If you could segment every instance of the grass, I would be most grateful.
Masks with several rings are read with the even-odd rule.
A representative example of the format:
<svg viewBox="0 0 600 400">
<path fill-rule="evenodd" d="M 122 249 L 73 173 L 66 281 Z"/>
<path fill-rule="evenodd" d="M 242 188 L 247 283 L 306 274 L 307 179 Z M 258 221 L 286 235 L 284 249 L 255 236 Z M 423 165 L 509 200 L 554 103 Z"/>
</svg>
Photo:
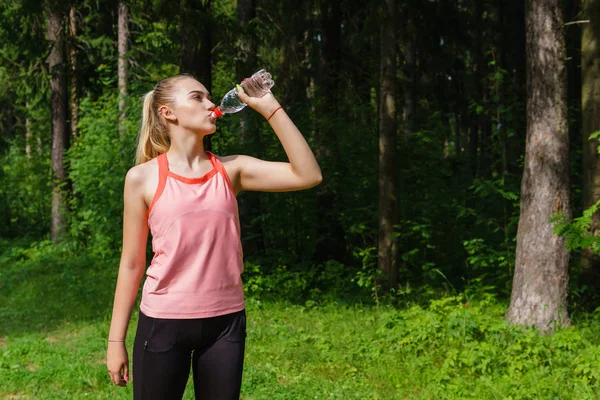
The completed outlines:
<svg viewBox="0 0 600 400">
<path fill-rule="evenodd" d="M 507 325 L 504 320 L 505 306 L 487 294 L 474 299 L 463 293 L 430 301 L 424 306 L 407 300 L 402 307 L 378 306 L 330 300 L 293 304 L 283 299 L 268 301 L 248 296 L 247 301 L 248 331 L 242 399 L 598 399 L 600 391 L 600 322 L 596 314 L 580 315 L 572 328 L 559 330 L 554 335 L 543 337 L 532 329 L 524 330 Z M 5 252 L 0 258 L 0 399 L 132 399 L 131 387 L 119 388 L 110 383 L 104 362 L 117 260 L 93 260 L 83 255 L 75 257 L 68 249 L 60 250 L 42 247 L 34 250 Z M 137 316 L 134 312 L 127 339 L 130 356 Z M 194 399 L 190 380 L 184 399 Z"/>
</svg>

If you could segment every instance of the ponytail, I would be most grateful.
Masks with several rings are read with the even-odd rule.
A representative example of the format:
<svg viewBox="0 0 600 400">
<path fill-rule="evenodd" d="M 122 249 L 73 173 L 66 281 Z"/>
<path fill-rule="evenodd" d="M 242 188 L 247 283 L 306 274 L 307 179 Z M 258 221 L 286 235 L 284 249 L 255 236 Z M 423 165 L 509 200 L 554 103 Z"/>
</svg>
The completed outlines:
<svg viewBox="0 0 600 400">
<path fill-rule="evenodd" d="M 170 146 L 169 135 L 169 129 L 165 121 L 158 113 L 158 105 L 169 105 L 175 103 L 172 94 L 174 90 L 176 81 L 182 78 L 189 77 L 184 75 L 178 75 L 163 80 L 157 83 L 154 89 L 147 93 L 143 99 L 142 120 L 138 138 L 136 154 L 136 165 L 146 162 L 154 158 L 163 153 L 167 152 Z"/>
<path fill-rule="evenodd" d="M 154 89 L 145 95 L 143 100 L 142 121 L 138 139 L 136 155 L 136 165 L 146 162 L 169 150 L 168 136 L 168 132 L 166 128 L 157 113 L 154 106 Z"/>
</svg>

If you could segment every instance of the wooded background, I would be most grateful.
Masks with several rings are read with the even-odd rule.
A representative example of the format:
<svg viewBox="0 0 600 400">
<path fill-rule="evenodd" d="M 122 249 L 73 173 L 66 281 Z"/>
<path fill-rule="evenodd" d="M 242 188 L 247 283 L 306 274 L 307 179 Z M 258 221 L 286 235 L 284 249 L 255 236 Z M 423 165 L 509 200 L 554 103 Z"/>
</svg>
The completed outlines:
<svg viewBox="0 0 600 400">
<path fill-rule="evenodd" d="M 1 0 L 0 5 L 0 193 L 0 247 L 50 240 L 106 259 L 120 253 L 125 172 L 133 165 L 142 96 L 159 80 L 178 73 L 190 73 L 206 86 L 216 101 L 243 78 L 264 67 L 275 77 L 274 93 L 312 146 L 323 171 L 324 182 L 312 190 L 289 193 L 243 193 L 238 197 L 246 265 L 244 279 L 250 291 L 283 293 L 291 297 L 326 293 L 337 296 L 381 296 L 414 287 L 442 291 L 478 288 L 511 300 L 507 315 L 511 321 L 549 329 L 555 324 L 568 325 L 572 297 L 584 308 L 593 309 L 599 305 L 600 276 L 597 203 L 600 197 L 600 165 L 597 136 L 600 130 L 600 0 L 479 0 L 291 1 L 287 0 L 67 1 Z M 269 126 L 251 109 L 219 120 L 217 131 L 205 145 L 219 155 L 242 153 L 269 160 L 286 160 L 284 151 Z"/>
</svg>

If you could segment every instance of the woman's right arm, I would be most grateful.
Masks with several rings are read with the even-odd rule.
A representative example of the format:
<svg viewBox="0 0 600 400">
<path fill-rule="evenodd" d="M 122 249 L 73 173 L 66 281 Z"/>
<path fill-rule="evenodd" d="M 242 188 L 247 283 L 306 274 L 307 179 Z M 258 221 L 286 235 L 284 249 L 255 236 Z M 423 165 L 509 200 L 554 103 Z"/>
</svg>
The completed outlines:
<svg viewBox="0 0 600 400">
<path fill-rule="evenodd" d="M 124 195 L 123 238 L 122 252 L 115 293 L 110 330 L 108 336 L 107 365 L 112 382 L 123 387 L 129 379 L 129 364 L 125 341 L 130 318 L 136 299 L 141 280 L 145 271 L 146 257 L 146 246 L 148 235 L 147 214 L 148 208 L 144 200 L 144 170 L 138 166 L 129 170 L 125 178 Z"/>
</svg>

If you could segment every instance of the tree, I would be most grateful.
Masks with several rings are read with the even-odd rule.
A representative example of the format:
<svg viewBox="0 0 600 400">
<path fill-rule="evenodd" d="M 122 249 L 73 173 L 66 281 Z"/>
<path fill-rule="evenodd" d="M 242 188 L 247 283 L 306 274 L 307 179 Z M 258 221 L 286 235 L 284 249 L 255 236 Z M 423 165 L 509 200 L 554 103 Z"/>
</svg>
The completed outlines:
<svg viewBox="0 0 600 400">
<path fill-rule="evenodd" d="M 237 0 L 237 30 L 238 36 L 237 41 L 235 69 L 236 81 L 240 82 L 245 78 L 250 77 L 257 69 L 257 42 L 251 25 L 256 16 L 256 0 Z M 257 217 L 261 215 L 261 194 L 256 192 L 248 192 L 239 198 L 240 220 L 242 232 L 256 232 L 256 234 L 247 236 L 244 242 L 244 247 L 252 252 L 264 252 L 264 244 L 262 232 L 262 219 Z M 258 119 L 256 113 L 245 112 L 239 114 L 240 124 L 239 138 L 241 146 L 250 154 L 257 157 L 261 157 Z"/>
<path fill-rule="evenodd" d="M 589 139 L 593 133 L 600 131 L 600 21 L 592 16 L 600 15 L 600 0 L 584 0 L 582 4 L 583 13 L 590 21 L 583 26 L 581 49 L 582 105 L 583 157 L 583 186 L 584 208 L 589 208 L 600 199 L 600 158 L 598 152 L 599 143 L 598 138 Z M 600 259 L 589 250 L 584 250 L 582 261 L 588 283 L 600 284 Z M 594 213 L 590 230 L 596 236 L 600 231 L 600 213 Z"/>
<path fill-rule="evenodd" d="M 397 284 L 396 256 L 396 248 L 394 234 L 394 225 L 396 224 L 397 206 L 396 148 L 397 144 L 396 84 L 396 26 L 395 22 L 396 0 L 386 0 L 382 15 L 381 40 L 381 77 L 379 131 L 379 226 L 378 249 L 378 269 L 385 274 L 388 288 L 395 288 Z"/>
<path fill-rule="evenodd" d="M 563 17 L 559 0 L 528 0 L 526 12 L 527 98 L 527 133 L 525 163 L 521 186 L 520 218 L 518 227 L 515 269 L 510 306 L 506 317 L 513 323 L 523 325 L 534 325 L 543 332 L 552 331 L 555 324 L 565 326 L 571 325 L 567 309 L 567 291 L 569 254 L 565 245 L 565 238 L 555 235 L 550 219 L 556 213 L 562 213 L 569 219 L 571 214 L 568 167 L 569 155 L 567 121 L 565 47 Z"/>
<path fill-rule="evenodd" d="M 238 40 L 236 63 L 235 62 L 236 72 L 236 78 L 237 82 L 241 82 L 244 78 L 248 78 L 255 72 L 256 64 L 256 42 L 253 37 L 251 28 L 249 30 L 249 25 L 256 16 L 256 9 L 255 0 L 237 0 Z M 252 113 L 242 113 L 240 116 L 240 140 L 246 145 L 252 144 L 257 138 L 257 131 L 255 126 L 250 127 Z"/>
<path fill-rule="evenodd" d="M 336 175 L 341 169 L 338 138 L 340 123 L 340 105 L 341 75 L 342 37 L 341 33 L 342 17 L 342 11 L 341 0 L 334 0 L 320 3 L 320 28 L 321 32 L 320 49 L 320 62 L 317 83 L 317 108 L 327 110 L 328 117 L 318 119 L 316 133 L 316 145 L 315 154 L 321 165 L 325 175 L 330 177 L 317 187 L 316 194 L 317 220 L 317 239 L 315 253 L 317 262 L 324 262 L 331 258 L 344 263 L 346 252 L 345 232 L 337 214 L 327 211 L 338 209 L 341 199 L 340 183 Z"/>
<path fill-rule="evenodd" d="M 181 44 L 180 51 L 180 72 L 190 74 L 200 81 L 206 88 L 210 92 L 212 92 L 212 58 L 211 54 L 212 46 L 212 38 L 211 31 L 213 27 L 211 13 L 211 6 L 212 0 L 180 0 L 180 29 L 179 31 Z M 206 135 L 204 144 L 206 150 L 211 151 L 211 135 Z"/>
<path fill-rule="evenodd" d="M 417 30 L 415 20 L 415 12 L 413 7 L 408 7 L 405 13 L 405 18 L 406 22 L 403 33 L 404 43 L 404 54 L 405 58 L 404 69 L 404 79 L 406 83 L 404 89 L 403 132 L 403 139 L 406 140 L 414 131 L 416 76 L 416 40 Z"/>
<path fill-rule="evenodd" d="M 127 56 L 129 41 L 129 30 L 128 26 L 129 22 L 129 9 L 125 1 L 126 0 L 120 0 L 118 7 L 118 52 L 119 56 L 118 61 L 118 77 L 119 99 L 119 132 L 122 136 L 125 132 L 125 127 L 124 125 L 126 118 L 125 110 L 127 94 L 128 64 Z"/>
<path fill-rule="evenodd" d="M 77 27 L 77 11 L 74 3 L 70 6 L 69 19 L 69 32 L 70 36 L 69 47 L 69 52 L 71 72 L 70 78 L 71 82 L 70 89 L 71 135 L 77 137 L 78 110 L 77 99 L 78 92 L 77 77 L 77 49 L 76 45 Z"/>
<path fill-rule="evenodd" d="M 27 115 L 25 123 L 25 151 L 28 162 L 31 158 L 31 145 L 32 135 L 31 124 L 31 120 L 28 115 Z M 29 102 L 26 102 L 26 103 L 25 107 L 28 114 L 29 114 Z"/>
<path fill-rule="evenodd" d="M 56 6 L 50 6 L 47 16 L 47 35 L 51 48 L 48 60 L 49 67 L 51 95 L 52 143 L 51 155 L 52 163 L 52 205 L 51 228 L 51 239 L 56 242 L 60 241 L 66 230 L 67 192 L 66 188 L 67 178 L 67 173 L 64 163 L 65 152 L 68 147 L 69 139 L 67 125 L 67 86 L 65 73 L 64 38 L 64 31 L 63 27 L 65 16 Z"/>
</svg>

